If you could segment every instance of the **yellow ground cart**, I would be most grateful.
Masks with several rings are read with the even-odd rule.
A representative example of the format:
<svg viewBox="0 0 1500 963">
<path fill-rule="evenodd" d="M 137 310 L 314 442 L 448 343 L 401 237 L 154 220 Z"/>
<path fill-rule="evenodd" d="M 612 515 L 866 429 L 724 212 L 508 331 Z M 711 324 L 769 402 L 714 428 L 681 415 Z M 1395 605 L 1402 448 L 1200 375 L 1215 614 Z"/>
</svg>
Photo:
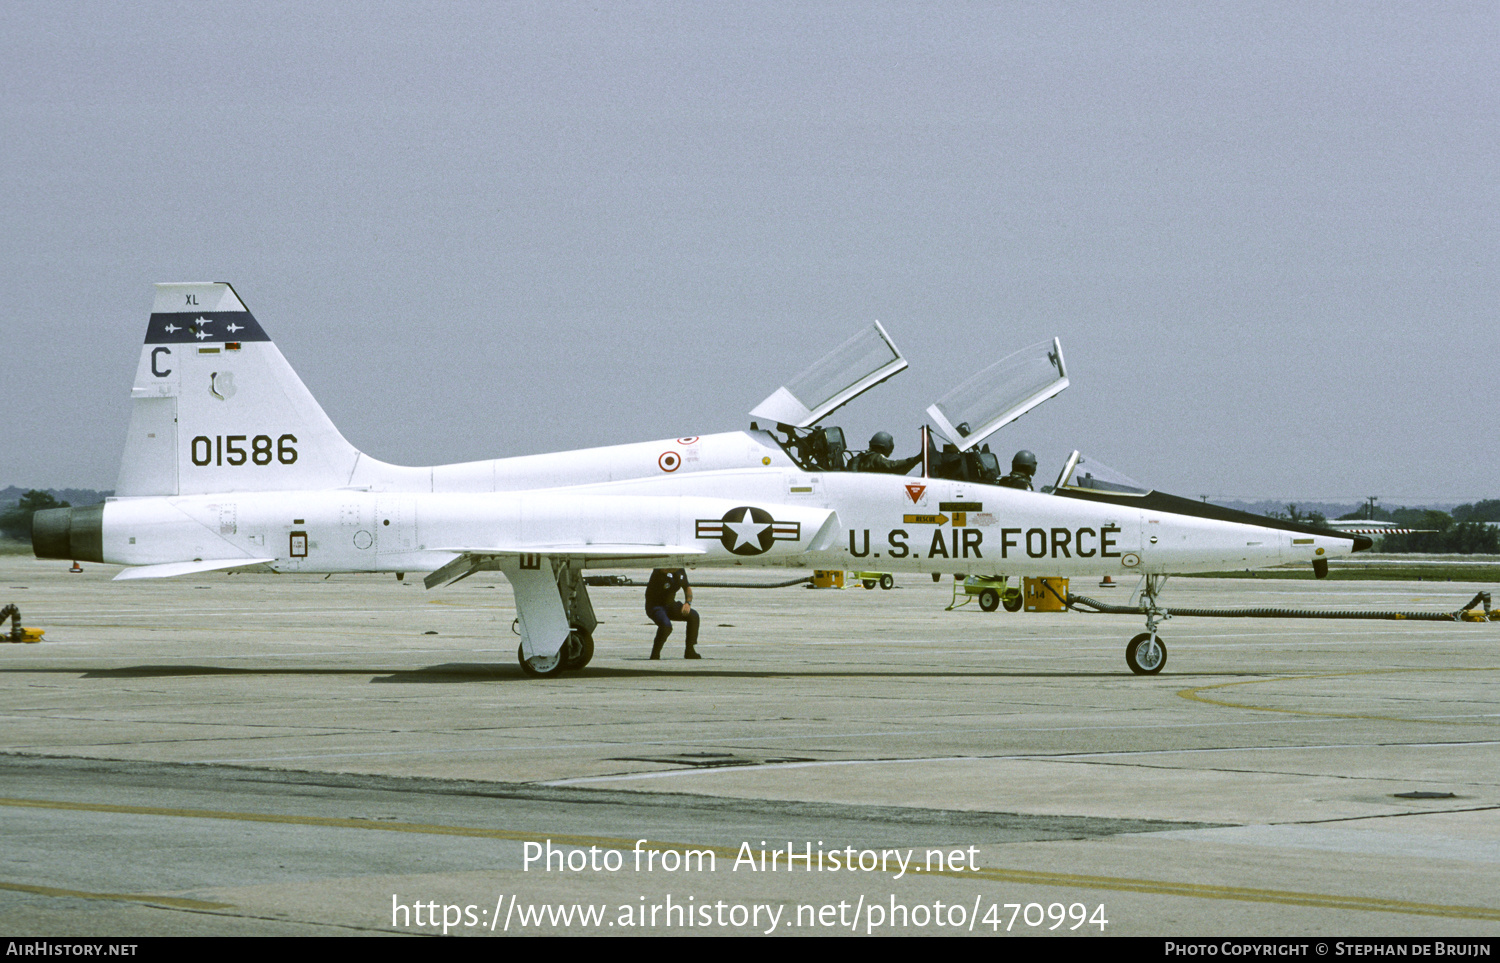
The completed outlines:
<svg viewBox="0 0 1500 963">
<path fill-rule="evenodd" d="M 944 611 L 949 611 L 977 600 L 979 607 L 986 612 L 995 612 L 1002 604 L 1008 613 L 1019 611 L 1023 604 L 1022 589 L 1018 586 L 1011 586 L 1009 576 L 971 576 L 965 577 L 955 576 L 952 600 Z M 963 597 L 960 601 L 960 587 Z"/>
</svg>

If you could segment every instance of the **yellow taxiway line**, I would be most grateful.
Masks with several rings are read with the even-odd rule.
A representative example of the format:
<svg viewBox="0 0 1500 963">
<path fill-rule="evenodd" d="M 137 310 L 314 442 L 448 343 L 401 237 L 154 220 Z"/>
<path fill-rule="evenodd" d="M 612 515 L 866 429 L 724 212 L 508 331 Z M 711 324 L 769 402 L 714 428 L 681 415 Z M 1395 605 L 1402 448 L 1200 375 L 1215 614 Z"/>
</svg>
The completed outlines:
<svg viewBox="0 0 1500 963">
<path fill-rule="evenodd" d="M 1179 690 L 1177 695 L 1187 700 L 1212 705 L 1254 711 L 1342 719 L 1452 725 L 1495 725 L 1494 720 L 1467 721 L 1451 719 L 1427 719 L 1367 714 L 1338 713 L 1231 702 L 1207 697 L 1200 693 L 1221 689 L 1278 682 L 1287 682 L 1391 674 L 1465 672 L 1495 672 L 1499 667 L 1473 667 L 1436 669 L 1426 668 L 1384 669 L 1266 678 L 1222 683 Z"/>
</svg>

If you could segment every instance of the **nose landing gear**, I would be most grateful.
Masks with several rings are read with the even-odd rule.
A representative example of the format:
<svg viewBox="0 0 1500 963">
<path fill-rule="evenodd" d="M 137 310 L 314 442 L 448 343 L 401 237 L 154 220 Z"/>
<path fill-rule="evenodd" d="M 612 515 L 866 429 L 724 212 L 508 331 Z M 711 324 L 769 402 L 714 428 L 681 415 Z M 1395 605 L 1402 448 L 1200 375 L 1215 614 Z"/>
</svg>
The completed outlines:
<svg viewBox="0 0 1500 963">
<path fill-rule="evenodd" d="M 1158 604 L 1157 595 L 1167 579 L 1165 575 L 1146 575 L 1144 579 L 1142 607 L 1146 615 L 1146 625 L 1147 631 L 1136 636 L 1128 643 L 1125 656 L 1127 664 L 1135 675 L 1154 675 L 1160 673 L 1167 660 L 1167 648 L 1157 633 L 1157 627 L 1164 621 L 1171 618 L 1170 613 Z"/>
</svg>

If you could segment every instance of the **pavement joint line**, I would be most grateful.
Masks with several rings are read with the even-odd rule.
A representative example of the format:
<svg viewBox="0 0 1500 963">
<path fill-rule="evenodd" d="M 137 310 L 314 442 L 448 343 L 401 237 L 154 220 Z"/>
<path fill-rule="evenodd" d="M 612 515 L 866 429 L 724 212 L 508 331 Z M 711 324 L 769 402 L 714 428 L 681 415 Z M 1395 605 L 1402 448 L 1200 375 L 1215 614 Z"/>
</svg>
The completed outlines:
<svg viewBox="0 0 1500 963">
<path fill-rule="evenodd" d="M 754 770 L 776 768 L 796 768 L 830 765 L 909 763 L 944 761 L 1083 761 L 1098 758 L 1250 752 L 1331 750 L 1368 748 L 1373 744 L 1353 743 L 1330 744 L 1256 745 L 1237 747 L 1209 747 L 1044 754 L 1019 754 L 839 760 L 818 760 L 800 763 L 774 763 L 726 767 L 731 770 Z M 488 753 L 498 751 L 549 751 L 584 748 L 624 748 L 696 746 L 725 746 L 720 740 L 670 740 L 657 742 L 619 742 L 459 748 L 420 751 L 427 753 Z M 284 756 L 240 757 L 191 761 L 190 765 L 214 765 L 261 764 L 306 759 L 408 755 L 416 749 L 381 751 L 342 751 Z M 1500 740 L 1400 743 L 1375 743 L 1378 747 L 1425 748 L 1473 748 L 1500 745 Z M 539 781 L 539 785 L 559 786 L 594 781 L 614 781 L 644 777 L 648 773 L 573 778 L 569 780 Z M 722 771 L 691 768 L 657 773 L 663 775 Z M 764 752 L 764 746 L 730 746 L 745 751 Z M 54 758 L 38 750 L 20 754 Z"/>
<path fill-rule="evenodd" d="M 0 891 L 14 892 L 58 898 L 71 898 L 139 903 L 176 909 L 205 910 L 219 910 L 232 908 L 233 904 L 202 901 L 185 898 L 143 894 L 101 893 L 0 881 Z"/>
<path fill-rule="evenodd" d="M 425 754 L 555 751 L 560 749 L 623 748 L 690 746 L 727 746 L 724 739 L 697 740 L 625 741 L 548 744 L 532 746 L 502 745 L 419 750 Z M 1373 744 L 1357 743 L 1338 744 L 1191 748 L 1159 750 L 1106 751 L 1052 755 L 939 757 L 950 759 L 1071 758 L 1254 751 L 1270 751 L 1368 748 Z M 975 731 L 992 732 L 993 726 L 973 729 L 944 729 L 885 732 L 819 734 L 757 738 L 754 745 L 733 748 L 764 752 L 767 744 L 793 741 L 799 744 L 814 740 L 860 738 L 890 738 Z M 277 756 L 232 757 L 194 761 L 194 764 L 263 764 L 306 759 L 394 756 L 408 755 L 419 749 L 372 751 L 339 751 Z M 1024 732 L 1052 732 L 1171 728 L 1201 728 L 1211 724 L 1188 723 L 1136 726 L 1036 727 L 1015 731 Z M 1459 742 L 1375 743 L 1379 747 L 1399 746 L 1409 748 L 1479 747 L 1497 745 L 1500 741 Z M 1251 724 L 1283 724 L 1277 721 L 1263 720 Z M 827 760 L 831 762 L 872 762 L 868 760 Z M 922 760 L 895 759 L 873 762 Z M 34 721 L 29 717 L 20 717 L 26 721 Z"/>
<path fill-rule="evenodd" d="M 1107 876 L 1101 876 L 985 867 L 977 870 L 947 870 L 923 871 L 923 876 L 941 876 L 956 879 L 1148 893 L 1200 899 L 1224 900 L 1492 921 L 1500 921 L 1500 908 L 1427 903 L 1379 898 Z M 54 800 L 0 798 L 0 806 L 206 819 L 216 819 L 423 834 L 461 836 L 521 841 L 533 841 L 538 834 L 518 831 L 326 817 L 78 803 Z M 640 842 L 644 851 L 705 851 L 730 860 L 742 851 L 736 847 L 630 840 L 606 837 L 562 835 L 548 837 L 549 842 L 576 847 L 593 846 L 629 851 Z M 222 909 L 230 906 L 177 898 L 122 894 L 104 894 L 0 882 L 0 889 L 60 897 L 119 900 L 193 909 Z"/>
<path fill-rule="evenodd" d="M 738 772 L 821 767 L 956 762 L 997 762 L 1006 761 L 1075 763 L 1100 758 L 1243 752 L 1326 750 L 1368 748 L 1366 744 L 1343 743 L 1318 745 L 1221 747 L 1042 754 L 979 755 L 827 760 L 769 763 L 703 768 L 689 768 L 537 781 L 538 785 L 559 787 L 595 783 L 664 778 L 685 775 L 726 774 Z M 1464 748 L 1500 745 L 1500 741 L 1398 744 L 1405 748 Z"/>
<path fill-rule="evenodd" d="M 1347 822 L 1358 822 L 1370 820 L 1379 820 L 1436 815 L 1447 815 L 1476 812 L 1488 812 L 1500 810 L 1500 805 L 1479 805 L 1464 808 L 1433 810 L 1419 810 L 1378 814 L 1341 816 L 1284 823 L 1267 823 L 1273 826 L 1293 825 L 1298 826 L 1316 826 Z"/>
<path fill-rule="evenodd" d="M 1211 705 L 1253 711 L 1325 718 L 1408 723 L 1431 725 L 1489 725 L 1485 722 L 1455 721 L 1451 718 L 1429 719 L 1379 715 L 1321 712 L 1313 710 L 1295 709 L 1230 702 L 1208 698 L 1199 694 L 1211 690 L 1279 682 L 1288 682 L 1379 675 L 1408 674 L 1440 674 L 1454 672 L 1489 672 L 1500 671 L 1500 666 L 1484 667 L 1406 668 L 1361 670 L 1346 672 L 1274 677 L 1221 683 L 1179 690 L 1177 695 L 1186 700 Z M 1481 719 L 1489 717 L 1482 714 Z"/>
</svg>

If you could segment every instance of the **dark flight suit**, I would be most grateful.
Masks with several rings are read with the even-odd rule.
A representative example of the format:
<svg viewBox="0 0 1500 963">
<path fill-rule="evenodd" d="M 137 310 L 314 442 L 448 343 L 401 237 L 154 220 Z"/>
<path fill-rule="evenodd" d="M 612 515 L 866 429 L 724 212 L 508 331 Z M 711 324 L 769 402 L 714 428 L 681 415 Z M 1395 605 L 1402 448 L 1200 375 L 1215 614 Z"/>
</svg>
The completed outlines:
<svg viewBox="0 0 1500 963">
<path fill-rule="evenodd" d="M 655 569 L 652 573 L 645 593 L 645 608 L 647 616 L 658 626 L 651 655 L 651 659 L 659 659 L 665 642 L 672 632 L 672 621 L 686 621 L 687 627 L 685 658 L 690 659 L 702 658 L 695 650 L 701 618 L 696 608 L 690 608 L 688 612 L 683 612 L 683 604 L 676 602 L 675 597 L 679 589 L 685 589 L 689 604 L 691 604 L 691 589 L 684 569 Z"/>
<path fill-rule="evenodd" d="M 1015 489 L 1033 491 L 1032 481 L 1031 477 L 1022 472 L 1017 472 L 1013 471 L 999 480 L 998 485 Z"/>
<path fill-rule="evenodd" d="M 859 455 L 851 466 L 851 471 L 901 474 L 905 474 L 921 461 L 921 454 L 906 459 L 894 460 L 887 456 L 874 451 L 868 451 Z"/>
</svg>

